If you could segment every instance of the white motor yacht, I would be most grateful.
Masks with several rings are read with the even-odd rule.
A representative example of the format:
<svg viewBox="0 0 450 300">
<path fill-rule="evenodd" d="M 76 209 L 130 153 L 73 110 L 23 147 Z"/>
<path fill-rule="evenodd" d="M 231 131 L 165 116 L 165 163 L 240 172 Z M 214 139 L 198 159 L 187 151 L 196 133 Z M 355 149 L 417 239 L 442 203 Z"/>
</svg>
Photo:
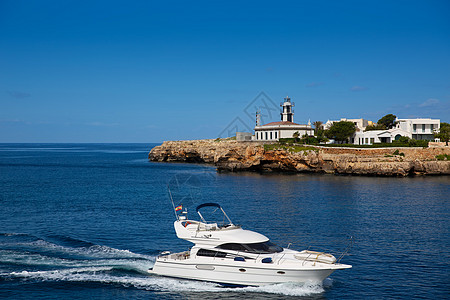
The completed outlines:
<svg viewBox="0 0 450 300">
<path fill-rule="evenodd" d="M 177 219 L 174 223 L 175 230 L 178 237 L 194 243 L 193 247 L 188 251 L 177 253 L 163 252 L 156 260 L 155 264 L 149 273 L 171 277 L 214 282 L 228 285 L 247 286 L 257 286 L 289 282 L 303 283 L 308 282 L 321 282 L 336 270 L 347 269 L 353 266 L 339 263 L 333 255 L 325 253 L 306 250 L 298 251 L 280 247 L 274 244 L 265 236 L 256 232 L 242 229 L 241 226 L 233 224 L 219 204 L 213 203 L 206 203 L 198 206 L 196 209 L 201 221 L 192 220 L 187 218 L 187 212 L 183 211 L 180 215 L 176 213 Z M 225 221 L 221 224 L 207 222 L 202 215 L 201 210 L 207 207 L 222 211 Z M 181 206 L 173 209 L 181 210 Z"/>
</svg>

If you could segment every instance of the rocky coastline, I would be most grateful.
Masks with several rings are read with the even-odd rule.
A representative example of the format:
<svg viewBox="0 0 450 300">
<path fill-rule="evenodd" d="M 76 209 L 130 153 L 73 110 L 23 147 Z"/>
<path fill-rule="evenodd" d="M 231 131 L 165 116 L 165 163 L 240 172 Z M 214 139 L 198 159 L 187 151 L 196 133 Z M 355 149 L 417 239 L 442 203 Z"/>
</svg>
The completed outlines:
<svg viewBox="0 0 450 300">
<path fill-rule="evenodd" d="M 378 176 L 401 176 L 426 175 L 450 175 L 450 160 L 437 160 L 436 155 L 450 155 L 450 147 L 408 148 L 344 148 L 292 145 L 284 145 L 276 143 L 244 142 L 239 142 L 231 140 L 191 140 L 189 141 L 167 141 L 151 150 L 148 156 L 150 161 L 167 162 L 204 163 L 216 166 L 218 171 L 229 171 L 234 172 L 245 171 L 262 172 L 318 173 Z"/>
</svg>

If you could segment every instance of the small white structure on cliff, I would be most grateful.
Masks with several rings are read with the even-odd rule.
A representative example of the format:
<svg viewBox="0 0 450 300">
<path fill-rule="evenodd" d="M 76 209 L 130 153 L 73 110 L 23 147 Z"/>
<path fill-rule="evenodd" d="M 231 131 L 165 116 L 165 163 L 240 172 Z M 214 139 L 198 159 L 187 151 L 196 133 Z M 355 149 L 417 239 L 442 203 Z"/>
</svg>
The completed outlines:
<svg viewBox="0 0 450 300">
<path fill-rule="evenodd" d="M 255 135 L 253 136 L 253 140 L 258 141 L 277 141 L 281 138 L 293 138 L 294 133 L 298 132 L 300 138 L 304 135 L 314 135 L 314 131 L 311 126 L 311 124 L 306 125 L 298 124 L 293 122 L 293 107 L 294 105 L 289 97 L 287 97 L 283 99 L 286 100 L 279 106 L 282 106 L 281 118 L 281 122 L 272 122 L 264 125 L 260 125 L 260 120 L 257 112 L 257 120 L 255 128 Z"/>
</svg>

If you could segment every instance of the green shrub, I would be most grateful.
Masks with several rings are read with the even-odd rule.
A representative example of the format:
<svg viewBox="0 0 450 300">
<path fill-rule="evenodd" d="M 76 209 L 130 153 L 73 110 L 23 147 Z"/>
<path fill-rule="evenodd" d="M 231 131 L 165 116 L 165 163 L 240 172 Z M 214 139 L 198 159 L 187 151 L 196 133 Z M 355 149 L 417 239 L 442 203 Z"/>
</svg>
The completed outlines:
<svg viewBox="0 0 450 300">
<path fill-rule="evenodd" d="M 430 141 L 424 140 L 419 140 L 411 139 L 407 137 L 402 136 L 397 140 L 393 141 L 392 144 L 398 147 L 428 147 L 428 142 Z"/>
<path fill-rule="evenodd" d="M 272 144 L 264 144 L 264 149 L 265 151 L 276 150 L 285 150 L 289 152 L 293 152 L 308 151 L 318 151 L 318 149 L 314 147 L 298 145 L 289 145 L 282 143 L 274 143 Z"/>
<path fill-rule="evenodd" d="M 446 161 L 450 160 L 450 155 L 446 154 L 439 154 L 441 155 L 437 155 L 436 158 L 438 160 L 448 160 Z"/>
<path fill-rule="evenodd" d="M 295 142 L 295 138 L 280 138 L 279 141 L 281 143 L 293 143 Z"/>
<path fill-rule="evenodd" d="M 393 143 L 406 144 L 408 144 L 410 140 L 410 138 L 405 136 L 401 136 L 398 140 L 393 141 Z"/>
<path fill-rule="evenodd" d="M 319 140 L 313 136 L 305 136 L 301 138 L 300 141 L 301 144 L 311 144 L 315 145 L 319 144 Z"/>
<path fill-rule="evenodd" d="M 412 147 L 428 147 L 428 141 L 426 140 L 420 140 L 410 139 L 408 143 L 409 146 Z"/>
</svg>

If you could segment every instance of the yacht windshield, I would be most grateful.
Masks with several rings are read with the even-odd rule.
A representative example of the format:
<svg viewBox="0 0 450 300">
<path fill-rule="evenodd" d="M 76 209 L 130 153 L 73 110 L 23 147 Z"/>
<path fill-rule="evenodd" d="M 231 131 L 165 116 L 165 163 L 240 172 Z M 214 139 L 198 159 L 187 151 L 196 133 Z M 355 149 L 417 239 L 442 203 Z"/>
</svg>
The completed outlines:
<svg viewBox="0 0 450 300">
<path fill-rule="evenodd" d="M 252 252 L 259 253 L 271 253 L 282 252 L 283 250 L 283 248 L 278 246 L 275 244 L 269 241 L 266 242 L 249 244 L 246 244 L 246 246 L 252 249 Z"/>
<path fill-rule="evenodd" d="M 262 254 L 273 253 L 282 252 L 283 250 L 284 249 L 269 241 L 265 241 L 267 242 L 253 243 L 247 244 L 229 243 L 223 244 L 218 246 L 218 248 L 222 249 L 239 251 Z"/>
</svg>

